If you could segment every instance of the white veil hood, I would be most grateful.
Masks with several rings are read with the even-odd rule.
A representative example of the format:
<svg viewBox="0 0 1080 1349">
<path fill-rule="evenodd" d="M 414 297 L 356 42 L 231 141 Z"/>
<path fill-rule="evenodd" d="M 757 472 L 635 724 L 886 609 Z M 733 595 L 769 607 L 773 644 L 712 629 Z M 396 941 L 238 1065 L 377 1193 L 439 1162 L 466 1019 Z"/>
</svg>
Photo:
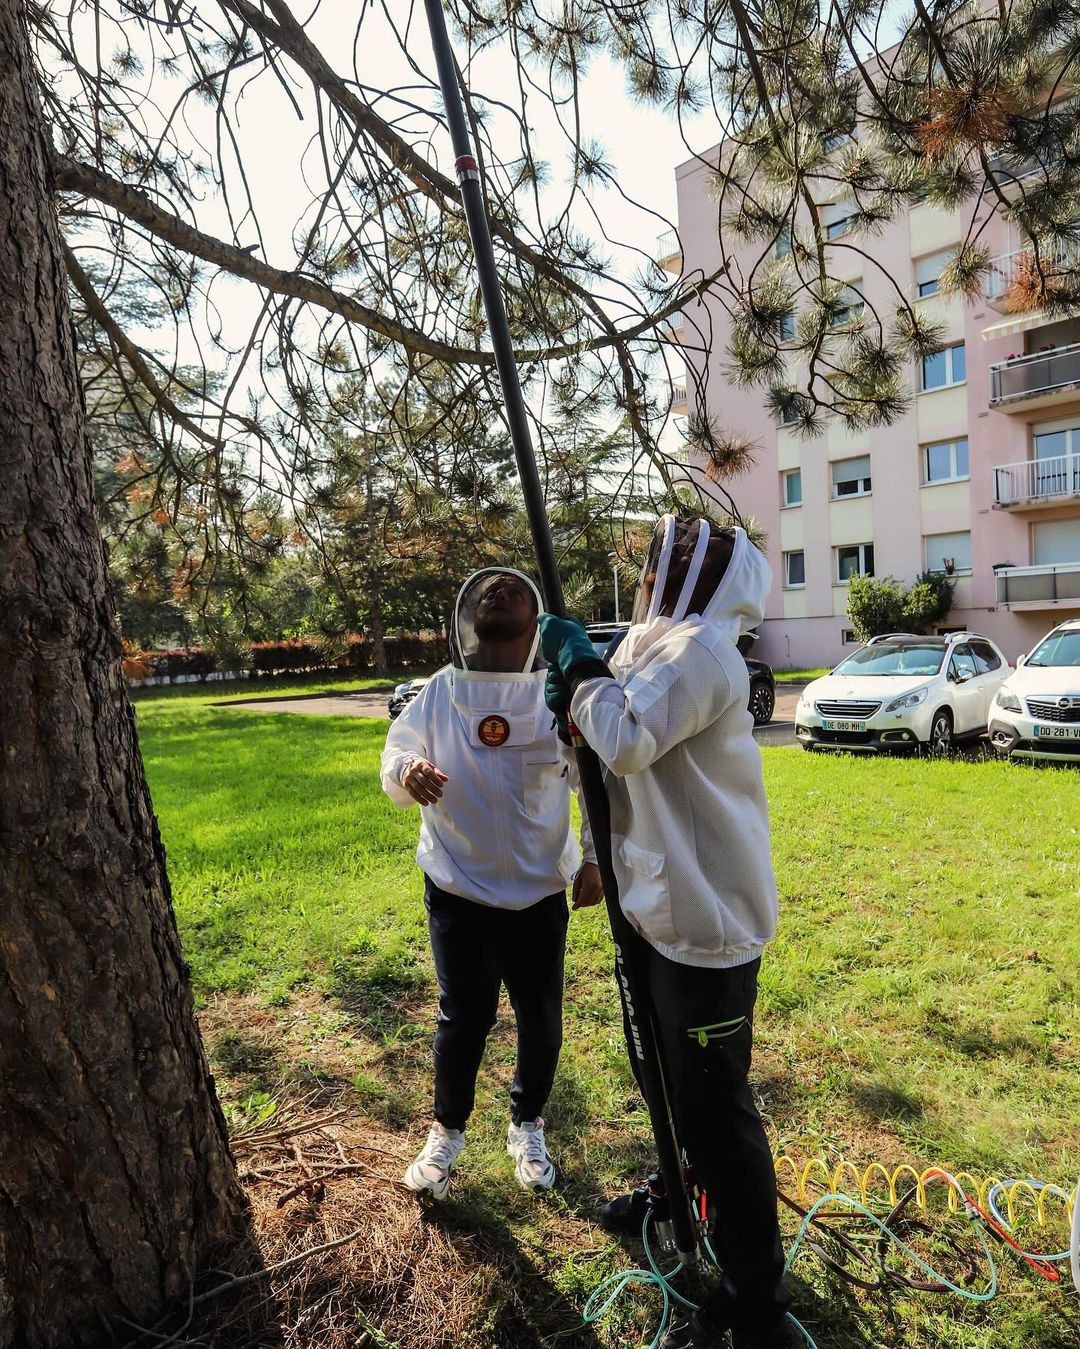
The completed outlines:
<svg viewBox="0 0 1080 1349">
<path fill-rule="evenodd" d="M 744 529 L 740 527 L 735 529 L 735 541 L 731 559 L 713 595 L 704 608 L 702 618 L 724 628 L 733 641 L 737 641 L 740 636 L 757 628 L 764 618 L 766 601 L 772 584 L 772 570 L 763 552 L 752 543 Z"/>
<path fill-rule="evenodd" d="M 762 552 L 752 543 L 742 527 L 722 531 L 732 537 L 731 555 L 710 591 L 710 567 L 715 566 L 715 551 L 709 546 L 719 528 L 702 518 L 681 520 L 666 514 L 658 522 L 635 599 L 630 636 L 632 649 L 646 633 L 650 642 L 659 632 L 689 618 L 698 617 L 722 629 L 734 642 L 761 623 L 772 580 L 771 568 Z"/>
<path fill-rule="evenodd" d="M 451 622 L 449 640 L 452 663 L 455 668 L 466 671 L 476 653 L 478 642 L 475 629 L 476 612 L 486 590 L 499 578 L 511 576 L 523 581 L 535 596 L 538 613 L 544 609 L 542 596 L 537 586 L 525 573 L 510 567 L 489 567 L 478 570 L 465 580 L 458 593 Z M 540 638 L 538 627 L 522 673 L 528 673 L 534 669 Z"/>
</svg>

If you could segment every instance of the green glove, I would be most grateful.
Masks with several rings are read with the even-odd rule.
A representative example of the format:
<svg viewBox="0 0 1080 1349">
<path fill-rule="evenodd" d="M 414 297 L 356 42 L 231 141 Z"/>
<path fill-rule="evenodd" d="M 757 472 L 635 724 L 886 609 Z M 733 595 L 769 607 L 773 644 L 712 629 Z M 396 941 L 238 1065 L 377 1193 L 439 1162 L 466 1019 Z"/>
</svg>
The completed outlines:
<svg viewBox="0 0 1080 1349">
<path fill-rule="evenodd" d="M 568 735 L 568 720 L 572 691 L 558 667 L 554 665 L 549 665 L 545 680 L 545 701 L 548 708 L 553 713 L 560 736 L 565 740 Z"/>
<path fill-rule="evenodd" d="M 583 626 L 578 620 L 559 618 L 547 613 L 541 613 L 538 617 L 541 639 L 541 649 L 548 664 L 559 669 L 563 676 L 568 676 L 574 667 L 586 663 L 596 663 L 598 659 L 596 651 Z"/>
</svg>

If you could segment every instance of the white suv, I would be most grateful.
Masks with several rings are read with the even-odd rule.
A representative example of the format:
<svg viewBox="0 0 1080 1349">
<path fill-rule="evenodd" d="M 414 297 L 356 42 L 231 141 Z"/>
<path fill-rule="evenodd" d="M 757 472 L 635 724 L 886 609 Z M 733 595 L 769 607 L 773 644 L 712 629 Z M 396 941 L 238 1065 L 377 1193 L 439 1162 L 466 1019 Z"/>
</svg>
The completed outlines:
<svg viewBox="0 0 1080 1349">
<path fill-rule="evenodd" d="M 939 755 L 949 752 L 955 740 L 977 737 L 986 731 L 992 699 L 1012 670 L 999 648 L 985 637 L 966 632 L 937 637 L 894 633 L 877 637 L 848 657 L 830 674 L 807 685 L 796 707 L 796 736 L 806 750 L 844 750 L 871 753 L 922 749 Z"/>
<path fill-rule="evenodd" d="M 1020 658 L 1017 669 L 997 692 L 990 714 L 990 738 L 995 750 L 1002 756 L 1080 761 L 1080 619 L 1072 619 L 1057 626 L 1025 657 Z"/>
</svg>

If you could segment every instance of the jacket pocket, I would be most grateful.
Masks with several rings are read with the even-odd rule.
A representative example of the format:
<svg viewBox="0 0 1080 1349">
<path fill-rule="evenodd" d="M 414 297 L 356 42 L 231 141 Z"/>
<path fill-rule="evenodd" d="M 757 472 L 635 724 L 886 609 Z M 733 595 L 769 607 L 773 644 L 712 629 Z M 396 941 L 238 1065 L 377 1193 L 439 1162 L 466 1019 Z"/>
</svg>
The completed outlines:
<svg viewBox="0 0 1080 1349">
<path fill-rule="evenodd" d="M 523 802 L 526 814 L 533 820 L 547 820 L 568 806 L 568 786 L 566 774 L 566 762 L 549 751 L 524 755 L 522 763 L 523 781 Z"/>
<path fill-rule="evenodd" d="M 612 840 L 621 865 L 619 869 L 620 905 L 626 915 L 635 922 L 646 936 L 664 944 L 671 944 L 673 937 L 671 915 L 671 900 L 664 854 L 644 849 L 626 838 Z"/>
</svg>

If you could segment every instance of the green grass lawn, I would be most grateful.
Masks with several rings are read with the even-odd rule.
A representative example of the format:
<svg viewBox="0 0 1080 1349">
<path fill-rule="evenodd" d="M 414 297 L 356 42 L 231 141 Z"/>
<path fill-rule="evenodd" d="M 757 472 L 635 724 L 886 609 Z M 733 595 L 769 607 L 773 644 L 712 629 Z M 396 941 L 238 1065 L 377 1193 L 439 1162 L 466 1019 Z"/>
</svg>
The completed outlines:
<svg viewBox="0 0 1080 1349">
<path fill-rule="evenodd" d="M 831 672 L 832 667 L 821 667 L 817 668 L 789 669 L 774 669 L 774 676 L 777 684 L 792 683 L 805 683 L 824 676 Z"/>
<path fill-rule="evenodd" d="M 757 1024 L 756 1079 L 775 1150 L 797 1157 L 962 1168 L 979 1176 L 1029 1174 L 1069 1187 L 1080 1170 L 1080 1025 L 1076 1008 L 1080 947 L 1080 773 L 1003 763 L 837 758 L 777 749 L 763 752 L 782 909 L 780 934 L 765 958 Z M 237 712 L 211 705 L 238 694 L 228 685 L 183 696 L 139 696 L 137 708 L 143 752 L 168 856 L 175 900 L 211 1052 L 233 1117 L 314 1084 L 339 1090 L 382 1127 L 411 1131 L 405 1151 L 425 1128 L 434 991 L 414 849 L 417 815 L 391 807 L 378 788 L 377 768 L 386 722 Z M 550 1333 L 551 1296 L 578 1307 L 603 1276 L 627 1262 L 622 1251 L 595 1236 L 583 1252 L 580 1231 L 597 1198 L 639 1175 L 649 1156 L 647 1124 L 624 1059 L 603 914 L 592 910 L 572 917 L 567 994 L 567 1042 L 549 1114 L 549 1138 L 566 1177 L 561 1191 L 539 1203 L 513 1187 L 502 1148 L 513 1029 L 501 1018 L 485 1063 L 454 1213 L 484 1243 L 511 1243 L 535 1287 L 536 1318 Z M 927 1294 L 855 1294 L 808 1255 L 796 1265 L 797 1289 L 821 1349 L 1061 1349 L 1080 1341 L 1073 1299 L 1022 1269 L 999 1247 L 1004 1293 L 987 1307 Z M 659 1303 L 638 1293 L 594 1336 L 557 1324 L 567 1345 L 636 1345 Z M 1042 1250 L 1066 1248 L 1061 1220 L 1025 1235 Z M 510 1348 L 479 1329 L 471 1345 Z M 530 1303 L 529 1279 L 512 1294 Z"/>
</svg>

